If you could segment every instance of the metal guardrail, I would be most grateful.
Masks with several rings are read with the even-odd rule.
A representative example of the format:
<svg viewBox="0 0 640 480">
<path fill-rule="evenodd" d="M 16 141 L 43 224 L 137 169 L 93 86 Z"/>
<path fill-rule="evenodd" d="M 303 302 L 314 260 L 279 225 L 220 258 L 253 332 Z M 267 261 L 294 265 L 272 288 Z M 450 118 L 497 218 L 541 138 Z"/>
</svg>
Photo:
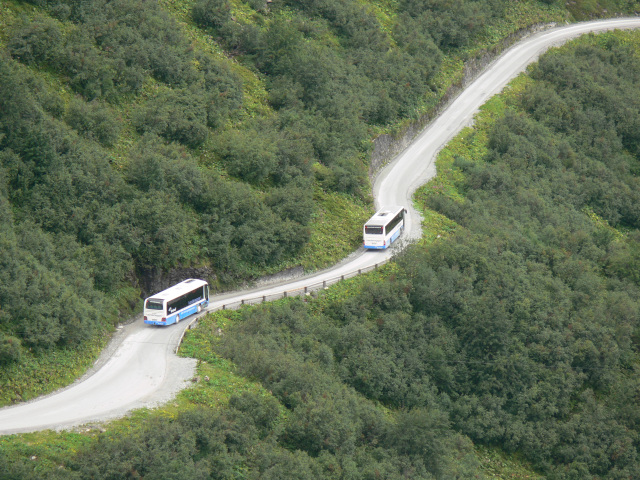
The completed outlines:
<svg viewBox="0 0 640 480">
<path fill-rule="evenodd" d="M 377 262 L 377 264 L 350 272 L 318 282 L 312 283 L 305 286 L 269 295 L 256 296 L 233 301 L 208 311 L 213 311 L 229 309 L 236 309 L 246 305 L 253 305 L 288 297 L 295 296 L 304 295 L 313 291 L 321 290 L 342 280 L 355 277 L 362 274 L 375 270 L 382 264 Z"/>
<path fill-rule="evenodd" d="M 305 295 L 314 291 L 322 290 L 345 279 L 352 278 L 371 271 L 375 270 L 390 260 L 386 259 L 385 260 L 368 267 L 361 268 L 344 274 L 317 282 L 311 283 L 305 286 L 268 295 L 255 296 L 244 298 L 220 305 L 214 308 L 209 308 L 200 315 L 193 318 L 189 323 L 182 333 L 176 347 L 175 352 L 177 355 L 184 336 L 185 332 L 195 327 L 200 316 L 220 310 L 234 310 L 246 305 L 255 305 L 284 298 L 296 296 Z"/>
</svg>

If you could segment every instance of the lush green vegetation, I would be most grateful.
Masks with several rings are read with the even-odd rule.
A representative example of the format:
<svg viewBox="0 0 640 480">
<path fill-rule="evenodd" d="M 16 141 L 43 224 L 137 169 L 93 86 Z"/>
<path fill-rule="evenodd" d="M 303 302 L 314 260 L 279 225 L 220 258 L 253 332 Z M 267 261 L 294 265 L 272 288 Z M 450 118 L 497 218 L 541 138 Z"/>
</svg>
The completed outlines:
<svg viewBox="0 0 640 480">
<path fill-rule="evenodd" d="M 466 129 L 439 157 L 440 178 L 420 191 L 419 201 L 455 223 L 447 238 L 410 248 L 392 264 L 370 275 L 352 279 L 317 295 L 211 314 L 186 336 L 182 353 L 199 359 L 200 382 L 163 410 L 115 423 L 106 433 L 65 434 L 64 447 L 57 449 L 58 436 L 2 440 L 7 456 L 0 465 L 10 478 L 117 478 L 121 477 L 220 478 L 485 478 L 616 479 L 640 477 L 640 414 L 636 404 L 639 391 L 640 304 L 638 187 L 640 100 L 640 33 L 613 33 L 583 38 L 547 54 L 505 94 L 488 103 L 473 129 Z"/>
<path fill-rule="evenodd" d="M 466 130 L 441 157 L 440 178 L 418 193 L 431 221 L 427 246 L 414 247 L 384 273 L 350 281 L 312 301 L 292 300 L 210 318 L 188 336 L 183 352 L 199 358 L 201 383 L 181 394 L 175 406 L 113 424 L 106 433 L 33 434 L 0 440 L 0 478 L 181 478 L 434 478 L 488 476 L 567 478 L 639 478 L 638 366 L 640 261 L 638 200 L 640 37 L 633 33 L 590 37 L 546 56 L 515 88 L 514 94 L 492 102 L 475 129 Z M 296 263 L 314 269 L 348 252 L 349 242 L 332 245 L 333 256 L 322 251 L 332 231 L 351 231 L 367 213 L 366 161 L 371 134 L 401 123 L 434 104 L 459 70 L 457 62 L 509 31 L 513 2 L 320 2 L 244 2 L 206 1 L 156 3 L 122 0 L 115 2 L 4 2 L 1 10 L 0 105 L 0 401 L 9 402 L 55 388 L 88 365 L 112 325 L 136 307 L 142 273 L 204 264 L 214 269 L 219 287 Z M 546 20 L 564 10 L 529 1 L 521 6 Z M 601 12 L 594 3 L 570 5 L 575 18 Z M 633 9 L 634 3 L 611 3 L 609 11 Z M 339 212 L 347 207 L 353 212 L 344 224 Z"/>
<path fill-rule="evenodd" d="M 23 399 L 56 387 L 69 375 L 66 366 L 56 374 L 57 351 L 76 359 L 78 369 L 91 361 L 84 357 L 115 324 L 136 310 L 146 277 L 190 267 L 206 267 L 213 287 L 220 289 L 289 267 L 320 268 L 343 257 L 360 243 L 356 233 L 371 209 L 366 165 L 373 134 L 405 122 L 434 106 L 461 71 L 462 59 L 530 22 L 566 18 L 566 10 L 532 0 L 515 6 L 505 1 L 457 2 L 455 10 L 437 2 L 270 2 L 211 0 L 148 2 L 132 0 L 78 2 L 78 0 L 3 2 L 0 12 L 0 240 L 3 246 L 0 261 L 0 403 Z M 45 365 L 36 389 L 28 385 L 32 372 Z"/>
</svg>

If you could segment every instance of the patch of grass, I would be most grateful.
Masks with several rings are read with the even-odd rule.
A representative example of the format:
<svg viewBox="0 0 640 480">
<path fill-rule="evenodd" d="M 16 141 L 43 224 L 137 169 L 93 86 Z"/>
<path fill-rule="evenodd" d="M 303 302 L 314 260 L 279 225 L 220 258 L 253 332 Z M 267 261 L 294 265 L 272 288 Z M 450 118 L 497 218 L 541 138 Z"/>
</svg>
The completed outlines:
<svg viewBox="0 0 640 480">
<path fill-rule="evenodd" d="M 46 431 L 0 437 L 0 452 L 10 461 L 15 461 L 19 459 L 25 459 L 33 467 L 34 471 L 43 472 L 57 470 L 70 461 L 77 452 L 91 444 L 93 440 L 91 436 L 74 432 L 55 432 L 48 430 Z"/>
<path fill-rule="evenodd" d="M 446 238 L 455 233 L 459 226 L 457 223 L 443 215 L 428 209 L 422 209 L 421 213 L 423 217 L 422 225 L 423 229 L 423 235 L 419 243 L 420 245 L 425 246 L 431 245 L 432 243 L 441 238 Z"/>
<path fill-rule="evenodd" d="M 90 368 L 108 342 L 109 334 L 104 330 L 102 333 L 74 348 L 61 348 L 40 352 L 26 352 L 19 363 L 10 364 L 0 369 L 0 406 L 6 406 L 17 402 L 29 400 L 38 396 L 68 385 L 78 378 Z"/>
<path fill-rule="evenodd" d="M 381 30 L 388 35 L 391 35 L 395 21 L 398 5 L 398 0 L 361 0 L 361 4 L 362 2 L 376 18 L 380 24 Z"/>
<path fill-rule="evenodd" d="M 591 207 L 585 207 L 583 211 L 589 218 L 592 223 L 594 224 L 598 231 L 611 238 L 615 241 L 623 241 L 625 238 L 625 233 L 609 225 L 608 221 L 599 216 L 597 213 L 595 213 Z"/>
<path fill-rule="evenodd" d="M 27 16 L 35 10 L 29 6 L 13 0 L 0 2 L 0 48 L 5 48 L 9 34 L 14 26 L 19 23 L 19 18 L 22 14 Z"/>
<path fill-rule="evenodd" d="M 228 325 L 239 319 L 239 312 L 235 310 L 220 310 L 210 313 L 198 320 L 197 328 L 186 331 L 184 338 L 179 351 L 179 356 L 195 358 L 203 362 L 208 362 L 214 365 L 219 359 L 218 355 L 213 351 L 213 347 L 219 340 L 222 333 L 226 331 Z"/>
<path fill-rule="evenodd" d="M 544 477 L 534 472 L 528 463 L 523 460 L 516 455 L 509 455 L 498 449 L 475 445 L 475 451 L 476 455 L 480 462 L 482 472 L 486 477 L 491 479 L 536 480 L 542 480 Z"/>
<path fill-rule="evenodd" d="M 214 346 L 226 332 L 228 325 L 239 319 L 239 311 L 221 310 L 206 315 L 198 321 L 198 328 L 187 331 L 179 352 L 180 356 L 195 358 L 199 360 L 194 385 L 180 392 L 176 401 L 193 406 L 197 405 L 215 408 L 226 405 L 232 395 L 244 392 L 250 392 L 260 395 L 269 395 L 268 391 L 259 383 L 238 375 L 232 362 L 217 355 L 214 351 Z"/>
<path fill-rule="evenodd" d="M 308 272 L 327 267 L 346 257 L 362 244 L 362 227 L 364 223 L 373 213 L 368 205 L 344 194 L 333 192 L 325 192 L 319 187 L 315 189 L 314 198 L 316 205 L 316 209 L 312 216 L 310 227 L 311 231 L 311 237 L 309 242 L 296 257 L 290 262 L 291 266 L 300 265 Z"/>
<path fill-rule="evenodd" d="M 194 0 L 159 0 L 158 3 L 164 10 L 168 12 L 177 19 L 184 21 L 189 19 L 190 12 L 193 5 L 195 3 Z"/>
<path fill-rule="evenodd" d="M 233 365 L 228 360 L 219 358 L 212 363 L 206 362 L 202 362 L 198 365 L 197 374 L 198 381 L 196 385 L 181 392 L 179 396 L 190 403 L 194 405 L 204 406 L 214 408 L 228 404 L 229 400 L 232 395 L 236 395 L 245 392 L 250 392 L 262 395 L 269 394 L 260 384 L 249 380 L 234 373 Z"/>
</svg>

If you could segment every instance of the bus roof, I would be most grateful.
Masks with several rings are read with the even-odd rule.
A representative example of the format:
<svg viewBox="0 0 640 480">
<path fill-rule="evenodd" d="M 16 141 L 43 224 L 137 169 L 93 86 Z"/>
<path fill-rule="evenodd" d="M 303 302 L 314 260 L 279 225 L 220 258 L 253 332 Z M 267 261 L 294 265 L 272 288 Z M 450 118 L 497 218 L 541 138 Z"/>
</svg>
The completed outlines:
<svg viewBox="0 0 640 480">
<path fill-rule="evenodd" d="M 382 208 L 375 213 L 365 224 L 366 225 L 384 226 L 404 208 L 403 206 L 388 206 Z"/>
<path fill-rule="evenodd" d="M 152 299 L 161 300 L 170 299 L 176 297 L 193 290 L 196 288 L 201 287 L 207 284 L 207 282 L 203 280 L 197 279 L 187 279 L 171 287 L 160 292 L 150 296 L 148 299 Z"/>
</svg>

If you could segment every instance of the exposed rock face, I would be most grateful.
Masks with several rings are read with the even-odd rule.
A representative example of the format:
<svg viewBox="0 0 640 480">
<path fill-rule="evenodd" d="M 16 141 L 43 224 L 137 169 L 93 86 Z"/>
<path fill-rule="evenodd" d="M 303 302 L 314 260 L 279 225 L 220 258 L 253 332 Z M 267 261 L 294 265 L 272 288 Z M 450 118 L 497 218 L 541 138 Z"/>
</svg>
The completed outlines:
<svg viewBox="0 0 640 480">
<path fill-rule="evenodd" d="M 202 267 L 196 267 L 174 268 L 165 272 L 158 268 L 144 268 L 139 270 L 138 277 L 140 284 L 143 299 L 151 295 L 189 278 L 196 278 L 205 280 L 211 283 L 215 282 L 216 276 L 210 267 L 204 266 Z"/>
<path fill-rule="evenodd" d="M 287 269 L 275 274 L 265 276 L 260 278 L 255 281 L 255 286 L 260 287 L 260 286 L 269 285 L 292 280 L 303 276 L 305 272 L 302 266 L 298 266 Z"/>
</svg>

